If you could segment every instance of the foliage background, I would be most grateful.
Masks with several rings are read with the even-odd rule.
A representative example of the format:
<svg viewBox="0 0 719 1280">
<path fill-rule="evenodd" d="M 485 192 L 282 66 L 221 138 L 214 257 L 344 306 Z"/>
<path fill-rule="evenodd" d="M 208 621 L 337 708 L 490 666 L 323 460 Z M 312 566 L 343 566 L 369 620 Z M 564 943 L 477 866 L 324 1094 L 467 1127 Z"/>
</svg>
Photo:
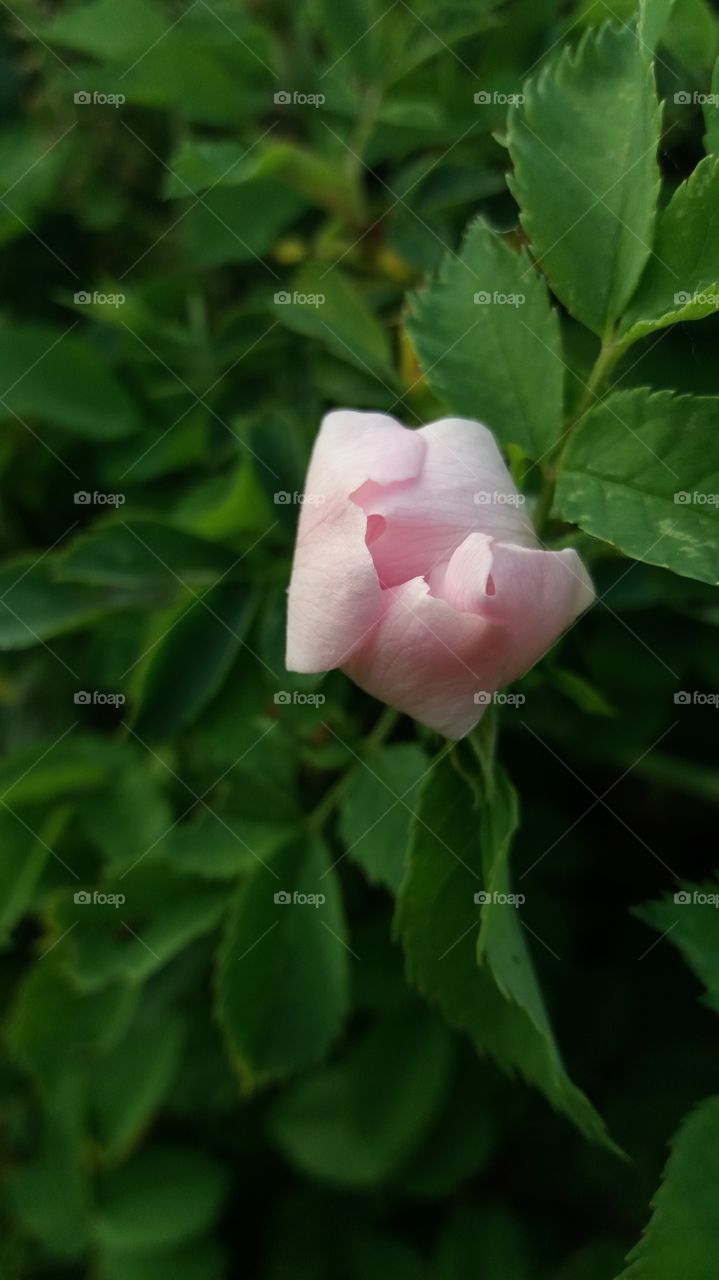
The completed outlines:
<svg viewBox="0 0 719 1280">
<path fill-rule="evenodd" d="M 635 62 L 658 40 L 661 205 L 703 160 L 707 193 L 666 240 L 685 289 L 719 292 L 713 150 L 719 141 L 710 95 L 719 31 L 705 0 L 643 5 L 617 0 L 368 1 L 95 0 L 2 5 L 0 197 L 2 444 L 0 923 L 3 937 L 1 1276 L 202 1280 L 229 1277 L 612 1280 L 645 1227 L 673 1133 L 716 1086 L 717 912 L 672 902 L 679 884 L 714 884 L 716 707 L 674 702 L 678 689 L 712 693 L 717 682 L 716 507 L 675 508 L 679 531 L 654 553 L 672 497 L 656 457 L 674 456 L 683 489 L 714 493 L 719 472 L 714 397 L 719 395 L 716 304 L 665 307 L 666 280 L 642 277 L 644 330 L 628 352 L 602 322 L 607 189 L 621 192 L 618 293 L 641 275 L 657 190 L 651 131 L 658 126 L 648 57 L 637 89 Z M 485 418 L 497 432 L 553 543 L 570 540 L 590 561 L 600 602 L 521 685 L 526 702 L 499 715 L 499 755 L 522 801 L 512 855 L 514 883 L 527 894 L 520 921 L 482 909 L 479 965 L 473 952 L 481 913 L 442 862 L 446 848 L 476 862 L 475 882 L 502 884 L 514 795 L 494 758 L 490 716 L 473 746 L 448 755 L 438 738 L 381 710 L 336 672 L 320 682 L 283 669 L 284 603 L 298 504 L 274 499 L 298 491 L 321 413 L 334 405 L 382 409 L 414 425 L 449 409 Z M 681 1128 L 652 1227 L 626 1275 L 708 1280 L 716 1253 L 717 1106 L 708 1101 Z M 517 309 L 479 320 L 469 276 L 507 292 L 523 242 L 515 196 L 556 296 L 535 304 L 568 373 L 564 399 L 576 421 L 613 385 L 710 397 L 699 403 L 639 399 L 595 414 L 610 460 L 575 454 L 556 495 L 555 360 L 527 341 Z M 323 884 L 323 909 L 275 906 L 273 892 Z M 529 114 L 508 113 L 505 97 L 550 67 Z M 616 467 L 629 479 L 617 504 L 586 485 Z M 519 422 L 511 398 L 517 379 L 537 410 Z M 74 901 L 93 890 L 126 897 L 121 906 Z M 542 131 L 562 160 L 558 172 L 530 136 Z M 122 495 L 122 506 L 74 500 L 76 493 Z M 325 296 L 322 306 L 274 300 L 281 293 Z M 492 229 L 459 245 L 478 212 Z M 442 283 L 408 301 L 444 261 Z M 652 447 L 633 456 L 631 435 Z"/>
</svg>

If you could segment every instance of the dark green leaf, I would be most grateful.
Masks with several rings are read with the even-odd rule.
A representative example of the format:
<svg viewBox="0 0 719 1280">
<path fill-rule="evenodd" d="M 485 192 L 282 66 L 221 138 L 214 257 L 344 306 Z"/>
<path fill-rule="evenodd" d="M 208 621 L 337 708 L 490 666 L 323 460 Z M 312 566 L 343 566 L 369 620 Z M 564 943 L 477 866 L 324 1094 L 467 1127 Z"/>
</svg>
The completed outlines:
<svg viewBox="0 0 719 1280">
<path fill-rule="evenodd" d="M 484 421 L 503 443 L 519 443 L 531 457 L 539 457 L 558 440 L 562 423 L 563 368 L 558 320 L 543 282 L 525 251 L 515 252 L 480 219 L 470 226 L 459 256 L 446 255 L 437 280 L 414 298 L 408 326 L 428 382 L 452 412 Z"/>
</svg>

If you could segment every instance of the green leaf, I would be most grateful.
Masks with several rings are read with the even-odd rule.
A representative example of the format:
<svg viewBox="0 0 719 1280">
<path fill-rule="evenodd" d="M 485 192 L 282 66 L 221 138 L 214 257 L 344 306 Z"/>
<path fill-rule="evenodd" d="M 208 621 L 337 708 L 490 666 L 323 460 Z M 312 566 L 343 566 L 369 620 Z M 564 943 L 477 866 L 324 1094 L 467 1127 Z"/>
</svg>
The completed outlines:
<svg viewBox="0 0 719 1280">
<path fill-rule="evenodd" d="M 4 941 L 12 928 L 31 906 L 36 887 L 54 844 L 67 821 L 68 813 L 66 809 L 56 809 L 48 817 L 25 815 L 23 822 L 5 806 L 0 811 L 0 941 Z"/>
<path fill-rule="evenodd" d="M 524 1280 L 533 1280 L 537 1273 L 532 1265 L 529 1244 L 523 1223 L 501 1204 L 493 1204 L 485 1206 L 462 1205 L 452 1214 L 440 1235 L 434 1273 L 435 1280 L 462 1280 L 466 1277 L 476 1275 L 485 1280 L 506 1280 L 510 1277 L 520 1277 Z"/>
<path fill-rule="evenodd" d="M 258 601 L 244 583 L 222 583 L 202 596 L 202 602 L 192 600 L 155 650 L 144 684 L 135 727 L 141 739 L 168 739 L 191 724 L 221 688 L 249 628 Z"/>
<path fill-rule="evenodd" d="M 462 1185 L 488 1168 L 496 1152 L 502 1113 L 498 1085 L 503 1088 L 503 1083 L 491 1066 L 483 1068 L 470 1053 L 462 1053 L 448 1091 L 445 1105 L 420 1145 L 403 1167 L 397 1180 L 403 1194 L 436 1199 L 453 1195 Z"/>
<path fill-rule="evenodd" d="M 716 16 L 708 0 L 675 0 L 664 35 L 664 45 L 676 60 L 689 71 L 692 79 L 704 80 L 704 75 L 713 65 L 719 51 L 719 29 Z"/>
<path fill-rule="evenodd" d="M 57 13 L 49 22 L 39 23 L 39 32 L 46 41 L 103 59 L 132 60 L 133 55 L 140 55 L 167 33 L 167 22 L 160 8 L 144 0 L 128 0 L 121 6 L 114 0 L 93 0 L 68 11 Z"/>
<path fill-rule="evenodd" d="M 490 1053 L 508 1073 L 519 1072 L 525 1080 L 541 1089 L 554 1107 L 573 1121 L 585 1136 L 615 1151 L 601 1120 L 585 1096 L 569 1081 L 546 1021 L 536 1022 L 521 1006 L 504 997 L 489 967 L 476 964 L 479 908 L 474 895 L 484 891 L 473 791 L 446 758 L 436 765 L 426 779 L 418 821 L 414 824 L 410 847 L 408 871 L 398 900 L 395 927 L 405 952 L 409 978 L 431 1004 L 438 1006 L 451 1026 L 468 1033 L 480 1054 Z"/>
<path fill-rule="evenodd" d="M 719 884 L 714 882 L 699 884 L 682 882 L 680 890 L 669 896 L 636 908 L 634 913 L 638 918 L 654 928 L 679 950 L 688 966 L 706 988 L 705 1001 L 715 1012 L 719 1013 Z"/>
<path fill-rule="evenodd" d="M 60 1087 L 53 1090 L 52 1108 L 43 1125 L 39 1149 L 33 1157 L 11 1170 L 8 1187 L 10 1204 L 25 1230 L 55 1258 L 80 1259 L 88 1248 L 90 1240 L 92 1201 L 92 1188 L 78 1120 L 78 1103 L 81 1099 L 82 1087 L 80 1079 L 65 1075 Z"/>
<path fill-rule="evenodd" d="M 628 343 L 673 323 L 700 319 L 719 309 L 719 158 L 709 156 L 700 162 L 687 180 L 676 191 L 658 219 L 653 254 L 649 260 L 628 310 L 622 318 L 623 342 Z"/>
<path fill-rule="evenodd" d="M 90 888 L 75 889 L 72 895 L 58 893 L 52 905 L 52 918 L 58 933 L 68 932 L 62 946 L 62 957 L 77 984 L 85 990 L 93 990 L 116 979 L 139 983 L 167 962 L 191 942 L 207 933 L 218 924 L 226 905 L 226 896 L 222 888 L 189 876 L 181 876 L 159 860 L 142 860 L 125 877 Z"/>
<path fill-rule="evenodd" d="M 714 65 L 711 82 L 711 88 L 707 101 L 703 104 L 703 108 L 706 127 L 704 142 L 707 153 L 716 155 L 719 151 L 719 58 Z"/>
<path fill-rule="evenodd" d="M 162 768 L 158 762 L 149 757 L 139 760 L 128 751 L 121 767 L 114 771 L 109 784 L 84 798 L 79 816 L 81 826 L 101 851 L 109 874 L 118 874 L 135 864 L 148 850 L 158 847 L 161 839 L 173 824 L 172 809 L 153 770 Z M 170 775 L 163 769 L 159 781 L 166 782 Z"/>
<path fill-rule="evenodd" d="M 557 493 L 557 506 L 566 518 L 596 537 L 616 545 L 629 556 L 711 584 L 719 581 L 719 570 L 715 548 L 719 511 L 719 436 L 717 432 L 719 400 L 707 397 L 676 396 L 666 391 L 654 393 L 642 388 L 613 394 L 588 412 L 570 439 L 562 465 Z"/>
<path fill-rule="evenodd" d="M 265 188 L 270 180 L 283 183 L 312 204 L 336 214 L 356 217 L 356 190 L 350 176 L 339 170 L 336 162 L 292 141 L 270 142 L 247 153 L 234 142 L 186 139 L 173 159 L 166 189 L 168 197 L 180 197 L 212 187 L 244 187 L 256 183 Z"/>
<path fill-rule="evenodd" d="M 257 179 L 243 186 L 240 192 L 218 184 L 198 200 L 190 201 L 186 211 L 177 214 L 182 255 L 187 258 L 191 266 L 208 269 L 232 262 L 255 262 L 269 251 L 279 235 L 294 222 L 306 206 L 305 200 L 276 179 Z"/>
<path fill-rule="evenodd" d="M 638 27 L 638 35 L 647 47 L 647 53 L 655 50 L 661 39 L 667 26 L 675 0 L 640 0 Z"/>
<path fill-rule="evenodd" d="M 377 58 L 377 25 L 384 12 L 377 9 L 376 0 L 348 0 L 341 5 L 334 4 L 332 0 L 319 0 L 317 18 L 320 29 L 327 44 L 326 69 L 325 74 L 341 64 L 345 71 L 371 82 L 377 78 L 381 64 Z"/>
<path fill-rule="evenodd" d="M 274 317 L 288 328 L 325 346 L 342 360 L 347 361 L 394 384 L 396 380 L 392 366 L 387 331 L 374 314 L 353 281 L 336 266 L 325 267 L 321 262 L 306 264 L 294 277 L 291 289 L 280 289 L 275 294 Z"/>
<path fill-rule="evenodd" d="M 347 854 L 362 867 L 370 882 L 382 884 L 394 893 L 398 892 L 403 876 L 408 832 L 417 794 L 417 785 L 427 768 L 427 757 L 420 747 L 411 743 L 386 747 L 367 755 L 366 761 L 351 774 L 342 799 L 340 814 L 340 827 Z"/>
<path fill-rule="evenodd" d="M 342 1062 L 307 1076 L 281 1097 L 271 1115 L 271 1133 L 275 1142 L 301 1171 L 324 1181 L 355 1188 L 369 1187 L 385 1181 L 414 1152 L 438 1112 L 446 1093 L 451 1059 L 449 1038 L 443 1026 L 420 1009 L 412 1008 L 384 1016 L 365 1034 Z"/>
<path fill-rule="evenodd" d="M 227 1190 L 227 1171 L 206 1153 L 188 1147 L 174 1146 L 156 1146 L 142 1152 L 121 1168 L 106 1176 L 100 1187 L 101 1206 L 96 1221 L 97 1240 L 105 1248 L 131 1253 L 151 1249 L 165 1249 L 202 1234 L 218 1216 Z"/>
<path fill-rule="evenodd" d="M 5 1027 L 4 1038 L 12 1058 L 34 1077 L 45 1092 L 52 1092 L 63 1069 L 68 1066 L 74 1073 L 85 1058 L 109 1050 L 126 1029 L 135 1007 L 136 996 L 125 984 L 115 984 L 99 992 L 81 993 L 71 983 L 60 966 L 60 956 L 56 947 L 28 970 L 15 995 Z"/>
<path fill-rule="evenodd" d="M 58 561 L 57 574 L 61 581 L 130 588 L 171 589 L 175 595 L 180 587 L 197 588 L 213 584 L 218 576 L 232 569 L 238 557 L 226 547 L 194 536 L 168 525 L 153 521 L 135 520 L 105 525 L 79 537 Z"/>
<path fill-rule="evenodd" d="M 510 186 L 520 206 L 522 224 L 555 293 L 575 317 L 601 336 L 625 310 L 651 251 L 659 176 L 656 157 L 660 122 L 652 66 L 646 50 L 631 29 L 607 24 L 597 32 L 587 31 L 576 51 L 565 48 L 525 87 L 525 102 L 510 111 L 508 141 L 515 171 Z"/>
<path fill-rule="evenodd" d="M 258 819 L 234 813 L 225 813 L 220 817 L 204 810 L 200 816 L 175 825 L 157 846 L 157 855 L 170 862 L 180 871 L 199 875 L 211 879 L 234 879 L 239 873 L 252 871 L 257 864 L 257 859 L 268 863 L 279 848 L 293 838 L 296 828 L 296 817 L 280 813 L 272 813 L 272 821 Z M 239 785 L 250 788 L 257 785 L 257 779 L 240 774 Z"/>
<path fill-rule="evenodd" d="M 538 457 L 555 443 L 562 429 L 563 367 L 558 319 L 543 282 L 525 251 L 515 252 L 479 218 L 469 228 L 459 256 L 446 255 L 437 280 L 412 299 L 408 327 L 429 384 L 451 412 L 483 420 L 504 444 L 519 443 L 531 457 Z"/>
<path fill-rule="evenodd" d="M 653 1214 L 641 1240 L 627 1257 L 628 1265 L 618 1280 L 674 1280 L 681 1275 L 694 1280 L 713 1280 L 716 1271 L 715 1262 L 719 1248 L 719 1221 L 716 1203 L 716 1188 L 719 1183 L 719 1096 L 704 1101 L 690 1114 L 672 1140 L 671 1151 L 660 1186 L 652 1202 Z"/>
<path fill-rule="evenodd" d="M 49 740 L 40 740 L 8 756 L 0 765 L 0 793 L 11 809 L 63 799 L 89 792 L 111 781 L 113 772 L 122 756 L 113 746 L 75 731 Z"/>
<path fill-rule="evenodd" d="M 99 1061 L 94 1077 L 91 1101 L 99 1142 L 107 1159 L 113 1162 L 124 1154 L 140 1135 L 167 1094 L 179 1064 L 184 1032 L 182 1021 L 163 1012 L 162 1034 L 158 1034 L 157 1016 L 150 1007 L 141 1011 L 132 1022 L 124 1039 Z"/>
<path fill-rule="evenodd" d="M 224 1280 L 227 1275 L 227 1260 L 221 1246 L 212 1237 L 190 1241 L 172 1251 L 154 1249 L 147 1252 L 126 1252 L 105 1247 L 100 1254 L 98 1280 L 165 1280 L 169 1275 L 175 1280 Z"/>
<path fill-rule="evenodd" d="M 15 324 L 12 330 L 0 329 L 0 366 L 3 370 L 0 391 L 0 420 L 15 423 L 18 431 L 23 431 L 16 418 L 38 418 L 89 440 L 115 440 L 131 434 L 138 428 L 137 410 L 111 369 L 108 360 L 89 343 L 72 333 L 48 326 Z"/>
<path fill-rule="evenodd" d="M 38 563 L 37 555 L 11 560 L 0 568 L 0 649 L 7 650 L 31 648 L 42 641 L 89 625 L 109 613 L 132 606 L 141 607 L 147 600 L 131 593 L 66 582 L 58 582 L 56 578 L 56 563 L 50 556 Z"/>
<path fill-rule="evenodd" d="M 348 955 L 345 924 L 338 881 L 323 846 L 315 841 L 281 848 L 272 861 L 273 874 L 259 864 L 238 890 L 221 948 L 217 986 L 217 1011 L 232 1059 L 245 1082 L 258 1083 L 285 1076 L 321 1060 L 339 1034 L 348 1009 Z"/>
</svg>

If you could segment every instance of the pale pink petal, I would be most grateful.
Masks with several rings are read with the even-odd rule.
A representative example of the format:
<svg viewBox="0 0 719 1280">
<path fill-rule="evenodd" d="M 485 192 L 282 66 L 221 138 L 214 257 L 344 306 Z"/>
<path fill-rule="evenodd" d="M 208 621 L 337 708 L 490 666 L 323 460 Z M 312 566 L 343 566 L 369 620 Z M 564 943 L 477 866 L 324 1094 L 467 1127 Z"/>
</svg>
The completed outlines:
<svg viewBox="0 0 719 1280">
<path fill-rule="evenodd" d="M 351 501 L 351 494 L 369 480 L 384 484 L 407 481 L 420 472 L 426 448 L 418 433 L 407 429 L 386 415 L 340 411 L 325 416 L 315 444 L 305 484 L 305 501 L 301 509 L 288 602 L 287 668 L 299 672 L 320 672 L 341 665 L 383 613 L 385 602 L 366 541 L 367 519 L 360 507 Z"/>
<path fill-rule="evenodd" d="M 594 599 L 594 591 L 588 574 L 576 552 L 570 549 L 555 552 L 488 542 L 484 535 L 472 533 L 455 552 L 445 570 L 433 578 L 432 590 L 456 609 L 469 611 L 505 627 L 511 639 L 499 673 L 499 683 L 506 684 L 516 679 L 536 663 L 557 638 Z"/>
<path fill-rule="evenodd" d="M 464 419 L 448 418 L 429 424 L 416 432 L 426 447 L 425 462 L 417 479 L 383 488 L 377 484 L 364 485 L 354 496 L 368 515 L 380 518 L 386 523 L 376 522 L 370 549 L 383 586 L 393 586 L 429 572 L 436 565 L 447 560 L 470 532 L 483 531 L 498 540 L 526 546 L 537 546 L 532 524 L 491 433 L 480 424 Z"/>
<path fill-rule="evenodd" d="M 476 723 L 487 707 L 474 701 L 479 691 L 494 691 L 508 643 L 506 628 L 472 613 L 459 613 L 443 600 L 430 595 L 428 584 L 420 577 L 384 593 L 388 605 L 380 622 L 343 667 L 346 672 L 363 690 L 452 739 L 463 737 Z"/>
</svg>

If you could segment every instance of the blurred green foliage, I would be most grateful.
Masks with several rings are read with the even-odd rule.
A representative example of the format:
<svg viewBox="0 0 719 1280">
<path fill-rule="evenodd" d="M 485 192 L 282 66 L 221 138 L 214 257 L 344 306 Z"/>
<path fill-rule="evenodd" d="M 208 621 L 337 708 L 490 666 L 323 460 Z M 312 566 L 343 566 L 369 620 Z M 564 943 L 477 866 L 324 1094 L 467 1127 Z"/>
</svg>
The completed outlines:
<svg viewBox="0 0 719 1280">
<path fill-rule="evenodd" d="M 241 1274 L 271 1280 L 613 1280 L 646 1223 L 672 1132 L 717 1083 L 711 1034 L 718 986 L 719 917 L 692 899 L 675 918 L 674 890 L 714 892 L 713 834 L 719 790 L 712 703 L 675 703 L 677 690 L 714 691 L 717 667 L 717 507 L 688 506 L 677 535 L 652 551 L 673 496 L 661 461 L 670 449 L 686 488 L 717 486 L 717 305 L 674 303 L 671 280 L 643 257 L 660 177 L 662 262 L 719 292 L 715 215 L 719 25 L 706 0 L 574 0 L 306 0 L 83 0 L 82 4 L 17 0 L 1 8 L 0 381 L 3 561 L 0 567 L 0 936 L 3 948 L 0 1276 L 9 1280 L 216 1280 Z M 341 676 L 297 677 L 284 670 L 284 594 L 306 461 L 322 412 L 338 405 L 392 412 L 413 426 L 447 409 L 489 420 L 532 499 L 538 495 L 541 454 L 557 445 L 566 408 L 581 410 L 608 321 L 619 325 L 606 372 L 613 395 L 586 414 L 566 454 L 550 535 L 578 546 L 592 566 L 600 603 L 521 685 L 527 705 L 502 712 L 501 753 L 522 804 L 484 736 L 456 751 L 382 711 Z M 629 1261 L 630 1280 L 710 1280 L 716 1263 L 716 1100 L 707 1100 L 678 1133 L 650 1230 Z M 521 269 L 542 351 L 510 310 L 491 317 L 470 300 L 478 272 L 509 293 Z M 527 895 L 523 915 L 483 912 L 478 953 L 476 885 L 507 890 L 512 835 L 515 886 Z M 532 135 L 605 194 L 622 154 L 621 183 L 581 226 L 587 192 L 553 173 Z M 654 453 L 637 456 L 615 413 Z M 531 267 L 528 240 L 552 287 Z"/>
</svg>

